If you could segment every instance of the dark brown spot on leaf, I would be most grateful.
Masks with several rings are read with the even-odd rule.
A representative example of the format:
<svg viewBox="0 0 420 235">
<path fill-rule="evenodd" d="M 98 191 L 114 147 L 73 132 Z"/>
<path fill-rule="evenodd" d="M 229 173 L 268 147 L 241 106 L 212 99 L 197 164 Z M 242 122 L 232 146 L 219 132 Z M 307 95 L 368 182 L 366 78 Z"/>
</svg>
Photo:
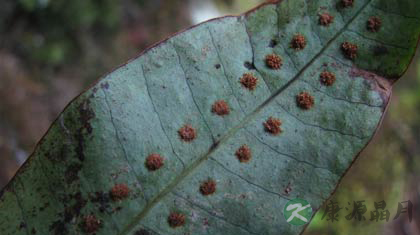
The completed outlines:
<svg viewBox="0 0 420 235">
<path fill-rule="evenodd" d="M 68 234 L 68 230 L 64 222 L 60 220 L 56 220 L 58 221 L 54 221 L 49 227 L 49 230 L 55 235 L 66 235 Z"/>
<path fill-rule="evenodd" d="M 353 60 L 354 59 L 357 57 L 358 46 L 349 42 L 344 42 L 341 47 L 346 57 Z"/>
<path fill-rule="evenodd" d="M 258 78 L 253 75 L 254 74 L 249 73 L 245 73 L 240 80 L 240 83 L 246 88 L 251 91 L 255 89 L 257 85 L 258 81 Z"/>
<path fill-rule="evenodd" d="M 163 166 L 164 164 L 164 159 L 161 155 L 154 153 L 152 154 L 150 154 L 146 159 L 145 165 L 146 167 L 149 171 L 153 171 L 157 170 Z"/>
<path fill-rule="evenodd" d="M 78 192 L 73 195 L 69 196 L 75 200 L 75 202 L 73 206 L 70 206 L 65 208 L 64 217 L 65 217 L 64 220 L 66 222 L 70 222 L 74 217 L 78 217 L 80 215 L 82 208 L 84 208 L 86 206 L 87 202 L 88 201 L 84 199 L 81 192 Z"/>
<path fill-rule="evenodd" d="M 216 182 L 214 180 L 210 179 L 204 182 L 200 185 L 200 190 L 201 194 L 206 196 L 212 194 L 216 191 Z"/>
<path fill-rule="evenodd" d="M 93 129 L 90 123 L 90 120 L 95 117 L 95 114 L 90 106 L 90 100 L 88 99 L 84 99 L 78 106 L 79 115 L 78 120 L 81 125 L 74 134 L 74 137 L 77 143 L 75 146 L 75 151 L 77 156 L 80 161 L 84 161 L 85 157 L 84 151 L 85 131 L 85 129 L 88 134 L 92 134 Z M 73 122 L 75 121 L 73 120 L 68 120 Z"/>
<path fill-rule="evenodd" d="M 342 7 L 348 8 L 346 7 L 352 7 L 354 4 L 354 0 L 342 0 L 341 3 Z"/>
<path fill-rule="evenodd" d="M 375 56 L 380 56 L 388 54 L 389 52 L 388 48 L 384 46 L 380 45 L 379 46 L 375 46 L 373 49 L 373 52 Z"/>
<path fill-rule="evenodd" d="M 319 24 L 323 26 L 329 26 L 332 22 L 333 24 L 334 18 L 334 16 L 333 16 L 328 13 L 321 13 L 323 14 L 319 14 Z"/>
<path fill-rule="evenodd" d="M 196 130 L 191 126 L 192 125 L 186 124 L 178 130 L 178 133 L 180 137 L 183 141 L 189 142 L 193 141 L 196 137 Z"/>
<path fill-rule="evenodd" d="M 97 232 L 101 225 L 101 221 L 97 219 L 94 215 L 88 215 L 84 217 L 83 224 L 83 230 L 87 233 L 93 233 Z"/>
<path fill-rule="evenodd" d="M 66 182 L 67 184 L 71 184 L 75 181 L 79 179 L 78 173 L 82 168 L 82 164 L 78 163 L 72 163 L 72 164 L 68 166 L 65 172 L 65 176 Z"/>
<path fill-rule="evenodd" d="M 221 67 L 221 65 L 220 64 L 216 64 L 215 67 L 216 69 L 220 69 Z"/>
<path fill-rule="evenodd" d="M 269 117 L 266 122 L 263 123 L 265 130 L 266 131 L 274 135 L 277 135 L 282 132 L 282 129 L 279 127 L 283 124 L 282 123 L 279 119 L 271 117 Z"/>
<path fill-rule="evenodd" d="M 230 109 L 228 104 L 223 100 L 217 100 L 212 106 L 212 112 L 216 114 L 221 116 L 226 115 L 228 115 L 230 113 Z"/>
<path fill-rule="evenodd" d="M 382 24 L 382 20 L 379 17 L 373 16 L 369 18 L 367 22 L 367 29 L 372 32 L 378 32 L 380 29 Z"/>
<path fill-rule="evenodd" d="M 249 162 L 252 156 L 252 153 L 250 148 L 246 145 L 242 145 L 240 148 L 239 147 L 235 153 L 235 154 L 238 160 L 243 163 Z"/>
<path fill-rule="evenodd" d="M 141 230 L 137 230 L 134 235 L 151 235 L 151 234 L 148 230 L 144 229 L 139 229 Z"/>
<path fill-rule="evenodd" d="M 87 202 L 83 197 L 81 193 L 82 192 L 78 192 L 74 194 L 64 195 L 63 201 L 65 206 L 64 211 L 59 214 L 61 218 L 53 222 L 49 227 L 50 231 L 52 231 L 53 234 L 58 235 L 65 235 L 69 234 L 66 225 L 70 223 L 74 218 L 79 218 L 82 209 L 86 206 Z M 73 201 L 72 200 L 75 202 L 70 205 L 68 205 L 69 201 Z"/>
<path fill-rule="evenodd" d="M 111 189 L 110 193 L 110 197 L 115 201 L 118 201 L 127 198 L 130 192 L 130 190 L 126 184 L 117 184 Z"/>
<path fill-rule="evenodd" d="M 249 69 L 250 70 L 255 70 L 256 68 L 254 64 L 255 63 L 252 63 L 248 61 L 247 60 L 244 64 L 245 68 Z"/>
<path fill-rule="evenodd" d="M 305 110 L 309 110 L 314 104 L 314 98 L 307 92 L 302 92 L 296 96 L 297 105 L 301 108 Z"/>
<path fill-rule="evenodd" d="M 203 221 L 203 225 L 205 226 L 209 226 L 210 224 L 208 219 L 206 218 L 204 218 Z"/>
<path fill-rule="evenodd" d="M 271 41 L 270 39 L 269 47 L 273 48 L 278 44 L 277 40 L 273 39 Z"/>
<path fill-rule="evenodd" d="M 89 196 L 91 202 L 99 204 L 99 210 L 102 214 L 103 213 L 110 207 L 109 200 L 110 202 L 110 197 L 109 193 L 100 192 L 96 192 L 92 195 L 91 193 Z"/>
<path fill-rule="evenodd" d="M 329 86 L 333 85 L 336 79 L 336 77 L 334 73 L 327 71 L 323 71 L 320 75 L 320 80 L 322 84 L 326 86 Z"/>
<path fill-rule="evenodd" d="M 168 217 L 168 223 L 170 226 L 170 227 L 174 228 L 182 226 L 185 224 L 185 219 L 186 219 L 185 215 L 180 213 L 174 212 L 172 212 Z"/>
<path fill-rule="evenodd" d="M 90 106 L 90 101 L 91 100 L 87 99 L 80 104 L 78 108 L 79 112 L 79 121 L 81 122 L 82 126 L 80 129 L 80 133 L 85 128 L 90 135 L 92 131 L 92 127 L 90 123 L 90 120 L 95 117 L 95 114 Z"/>
<path fill-rule="evenodd" d="M 301 34 L 296 34 L 293 38 L 291 42 L 291 47 L 296 50 L 301 50 L 305 48 L 306 46 L 306 41 L 305 37 Z"/>
<path fill-rule="evenodd" d="M 105 82 L 101 84 L 101 88 L 104 89 L 108 89 L 109 87 L 109 86 L 108 82 Z"/>
<path fill-rule="evenodd" d="M 278 55 L 274 54 L 270 54 L 266 56 L 266 64 L 269 68 L 277 70 L 280 69 L 283 64 L 282 60 Z"/>
</svg>

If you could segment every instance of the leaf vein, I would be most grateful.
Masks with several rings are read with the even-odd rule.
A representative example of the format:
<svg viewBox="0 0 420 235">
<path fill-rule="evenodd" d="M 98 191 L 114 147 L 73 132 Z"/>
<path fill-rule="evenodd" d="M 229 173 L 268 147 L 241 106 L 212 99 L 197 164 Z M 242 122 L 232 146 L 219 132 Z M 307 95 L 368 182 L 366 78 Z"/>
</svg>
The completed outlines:
<svg viewBox="0 0 420 235">
<path fill-rule="evenodd" d="M 103 92 L 105 99 L 104 99 L 109 113 L 112 126 L 114 130 L 116 139 L 120 146 L 123 152 L 124 158 L 128 164 L 130 168 L 133 175 L 134 175 L 140 189 L 143 195 L 146 196 L 144 193 L 144 190 L 142 184 L 138 175 L 135 171 L 134 168 L 128 158 L 128 156 L 124 146 L 122 143 L 115 124 L 114 118 L 112 112 L 112 110 L 109 103 L 107 92 L 102 88 L 101 91 Z"/>
<path fill-rule="evenodd" d="M 212 45 L 213 45 L 216 51 L 217 57 L 218 55 L 218 60 L 219 60 L 222 66 L 224 76 L 231 90 L 231 92 L 234 97 L 238 103 L 240 109 L 245 115 L 245 113 L 242 107 L 240 102 L 235 93 L 232 85 L 226 73 L 225 65 L 224 64 L 222 60 L 220 55 L 219 50 L 216 45 L 214 41 L 214 38 L 212 33 L 210 29 L 207 27 L 209 34 L 211 38 Z"/>
<path fill-rule="evenodd" d="M 206 117 L 205 117 L 196 101 L 193 91 L 189 83 L 187 75 L 185 69 L 182 64 L 180 55 L 177 50 L 175 46 L 173 46 L 175 52 L 177 56 L 179 65 L 181 69 L 183 72 L 185 79 L 185 81 L 190 92 L 192 100 L 196 107 L 202 118 L 204 123 L 206 126 L 212 137 L 213 143 L 215 142 L 215 137 L 213 133 L 212 134 L 212 130 L 207 122 Z"/>
<path fill-rule="evenodd" d="M 177 197 L 182 199 L 188 203 L 192 206 L 198 208 L 213 217 L 223 221 L 233 226 L 241 229 L 251 234 L 260 235 L 258 234 L 253 232 L 244 227 L 237 224 L 233 223 L 229 221 L 225 218 L 216 214 L 217 213 L 212 212 L 208 210 L 202 206 L 197 204 L 186 198 L 180 195 L 175 192 L 170 192 Z"/>
<path fill-rule="evenodd" d="M 263 141 L 255 135 L 255 134 L 248 130 L 246 130 L 249 134 L 253 136 L 257 141 L 266 146 L 270 149 L 278 154 L 289 158 L 297 162 L 306 164 L 316 169 L 322 169 L 327 171 L 331 173 L 331 174 L 338 175 L 329 169 L 324 167 L 318 166 L 312 163 L 302 160 L 300 160 L 292 155 L 281 152 L 275 148 L 268 144 Z"/>
<path fill-rule="evenodd" d="M 152 97 L 150 93 L 148 80 L 145 74 L 143 65 L 141 66 L 142 74 L 145 80 L 146 90 L 153 108 L 153 109 L 157 116 L 161 127 L 163 132 L 167 139 L 175 156 L 180 162 L 183 168 L 184 170 L 185 168 L 185 164 L 184 162 L 176 152 L 173 146 L 173 144 L 166 131 L 164 127 L 159 113 L 157 110 Z"/>
<path fill-rule="evenodd" d="M 365 35 L 350 29 L 349 29 L 346 31 L 357 35 L 364 39 L 368 40 L 369 41 L 373 41 L 383 45 L 400 49 L 406 50 L 410 50 L 410 48 L 405 47 L 390 43 L 387 43 L 377 39 L 371 38 Z"/>
</svg>

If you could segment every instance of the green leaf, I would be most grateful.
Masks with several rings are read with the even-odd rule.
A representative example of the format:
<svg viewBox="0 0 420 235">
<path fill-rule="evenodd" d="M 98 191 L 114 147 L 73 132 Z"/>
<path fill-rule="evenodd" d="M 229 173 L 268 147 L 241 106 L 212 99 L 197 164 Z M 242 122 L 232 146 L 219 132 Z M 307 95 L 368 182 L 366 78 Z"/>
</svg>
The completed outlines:
<svg viewBox="0 0 420 235">
<path fill-rule="evenodd" d="M 358 154 L 372 138 L 381 121 L 390 97 L 392 85 L 406 70 L 415 51 L 420 31 L 420 2 L 416 0 L 355 0 L 353 6 L 345 7 L 339 2 L 332 5 L 330 0 L 309 1 L 299 0 L 286 0 L 282 2 L 265 4 L 241 16 L 220 18 L 196 26 L 153 46 L 136 58 L 107 75 L 69 104 L 40 142 L 32 155 L 0 195 L 0 231 L 4 234 L 82 234 L 90 231 L 100 234 L 298 234 L 305 228 L 288 224 L 283 216 L 283 207 L 290 199 L 299 198 L 307 200 L 315 211 L 328 199 Z M 155 152 L 164 158 L 163 166 L 153 172 L 146 167 L 146 158 Z M 297 105 L 297 95 L 305 90 L 314 100 L 314 105 L 304 109 Z M 259 78 L 254 90 L 246 89 L 239 81 L 246 72 Z M 268 68 L 265 57 L 273 53 L 281 57 L 283 64 L 279 70 Z M 230 108 L 229 114 L 220 116 L 212 111 L 214 103 L 223 99 Z M 358 45 L 357 56 L 350 60 L 342 48 L 344 41 Z M 195 130 L 195 138 L 185 141 L 180 138 L 180 128 L 188 124 Z M 298 33 L 306 39 L 306 46 L 299 51 L 291 47 L 292 38 Z M 247 145 L 252 154 L 251 159 L 239 161 L 235 154 L 242 145 Z M 320 74 L 325 71 L 333 73 L 337 79 L 330 87 L 320 82 Z M 271 134 L 263 124 L 272 116 L 271 130 L 276 131 L 275 118 L 281 121 L 281 133 Z M 368 30 L 367 22 L 374 15 L 383 22 L 378 30 Z M 319 24 L 319 15 L 328 12 L 335 20 L 327 26 Z M 129 188 L 129 197 L 125 197 L 125 185 Z"/>
</svg>

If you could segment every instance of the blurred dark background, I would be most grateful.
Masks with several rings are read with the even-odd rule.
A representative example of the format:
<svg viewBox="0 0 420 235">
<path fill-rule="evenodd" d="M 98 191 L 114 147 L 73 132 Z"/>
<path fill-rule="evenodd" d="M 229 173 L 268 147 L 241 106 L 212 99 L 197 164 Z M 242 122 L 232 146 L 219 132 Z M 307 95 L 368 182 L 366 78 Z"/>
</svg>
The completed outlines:
<svg viewBox="0 0 420 235">
<path fill-rule="evenodd" d="M 0 189 L 6 184 L 33 150 L 36 144 L 65 105 L 102 75 L 133 57 L 152 44 L 184 28 L 208 19 L 227 14 L 237 14 L 255 6 L 264 0 L 155 0 L 151 1 L 139 0 L 123 0 L 119 1 L 107 0 L 13 0 L 0 1 Z M 394 89 L 394 96 L 383 125 L 373 142 L 362 154 L 341 184 L 333 198 L 342 207 L 348 206 L 348 202 L 364 200 L 368 210 L 365 221 L 347 221 L 344 216 L 350 213 L 343 208 L 340 212 L 339 221 L 333 223 L 322 218 L 324 208 L 319 212 L 305 233 L 309 235 L 324 234 L 420 234 L 419 197 L 419 184 L 420 130 L 420 61 L 417 55 L 405 76 L 398 82 Z M 414 219 L 410 224 L 404 216 L 389 222 L 383 221 L 379 222 L 369 221 L 374 202 L 386 201 L 392 220 L 398 207 L 398 202 L 410 200 L 414 203 Z"/>
</svg>

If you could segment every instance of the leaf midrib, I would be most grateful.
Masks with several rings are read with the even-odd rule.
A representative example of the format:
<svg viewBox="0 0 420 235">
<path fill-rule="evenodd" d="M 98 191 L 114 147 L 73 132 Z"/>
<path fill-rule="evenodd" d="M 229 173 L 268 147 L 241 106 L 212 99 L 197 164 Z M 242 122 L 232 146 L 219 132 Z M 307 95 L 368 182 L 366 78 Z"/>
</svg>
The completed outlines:
<svg viewBox="0 0 420 235">
<path fill-rule="evenodd" d="M 189 166 L 182 171 L 174 180 L 152 199 L 144 208 L 119 234 L 120 235 L 128 234 L 148 213 L 158 202 L 170 192 L 202 163 L 208 160 L 211 154 L 215 151 L 247 123 L 253 119 L 264 107 L 270 103 L 279 95 L 296 81 L 297 81 L 304 72 L 336 41 L 339 36 L 343 34 L 349 26 L 373 0 L 368 0 L 356 13 L 344 26 L 341 30 L 337 32 L 315 56 L 290 80 L 282 87 L 275 92 L 253 111 L 249 114 L 237 125 L 229 130 L 225 135 L 221 137 L 219 141 L 214 143 L 211 147 L 208 152 L 196 160 Z M 246 13 L 241 16 L 236 17 L 246 17 Z"/>
</svg>

